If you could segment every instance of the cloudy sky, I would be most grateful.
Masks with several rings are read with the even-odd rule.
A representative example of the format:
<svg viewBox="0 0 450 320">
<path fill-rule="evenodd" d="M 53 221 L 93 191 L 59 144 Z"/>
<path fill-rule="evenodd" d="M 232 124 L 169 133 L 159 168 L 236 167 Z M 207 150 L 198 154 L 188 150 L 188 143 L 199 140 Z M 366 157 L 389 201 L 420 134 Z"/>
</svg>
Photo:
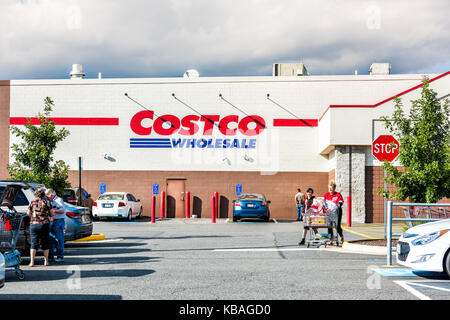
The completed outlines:
<svg viewBox="0 0 450 320">
<path fill-rule="evenodd" d="M 197 69 L 202 76 L 259 75 L 271 75 L 273 62 L 291 62 L 304 61 L 311 75 L 353 74 L 355 70 L 366 75 L 372 62 L 391 62 L 393 73 L 442 73 L 450 70 L 450 0 L 415 1 L 409 0 L 384 1 L 344 0 L 303 1 L 299 0 L 6 0 L 0 0 L 0 79 L 67 78 L 73 63 L 81 63 L 88 77 L 96 77 L 100 71 L 104 77 L 153 77 L 182 76 L 186 69 Z"/>
</svg>

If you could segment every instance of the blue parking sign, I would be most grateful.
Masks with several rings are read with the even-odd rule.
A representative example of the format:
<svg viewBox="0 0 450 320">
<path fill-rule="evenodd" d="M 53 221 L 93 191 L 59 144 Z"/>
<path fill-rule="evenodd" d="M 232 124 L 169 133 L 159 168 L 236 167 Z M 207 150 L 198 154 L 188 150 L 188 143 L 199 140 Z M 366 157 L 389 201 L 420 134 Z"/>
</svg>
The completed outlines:
<svg viewBox="0 0 450 320">
<path fill-rule="evenodd" d="M 100 194 L 102 194 L 106 192 L 106 183 L 101 183 L 100 186 Z"/>
<path fill-rule="evenodd" d="M 159 185 L 160 184 L 156 183 L 154 184 L 153 185 L 153 195 L 158 195 L 159 193 Z"/>
<path fill-rule="evenodd" d="M 242 194 L 242 184 L 236 184 L 236 195 L 238 196 Z"/>
</svg>

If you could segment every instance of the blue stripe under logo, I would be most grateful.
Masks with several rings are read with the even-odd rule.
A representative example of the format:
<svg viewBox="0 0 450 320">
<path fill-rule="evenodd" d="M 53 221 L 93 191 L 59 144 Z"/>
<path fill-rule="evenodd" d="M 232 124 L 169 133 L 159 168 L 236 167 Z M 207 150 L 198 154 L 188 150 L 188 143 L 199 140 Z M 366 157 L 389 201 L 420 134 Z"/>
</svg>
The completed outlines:
<svg viewBox="0 0 450 320">
<path fill-rule="evenodd" d="M 170 139 L 143 139 L 131 138 L 130 141 L 130 148 L 172 148 L 172 145 Z"/>
</svg>

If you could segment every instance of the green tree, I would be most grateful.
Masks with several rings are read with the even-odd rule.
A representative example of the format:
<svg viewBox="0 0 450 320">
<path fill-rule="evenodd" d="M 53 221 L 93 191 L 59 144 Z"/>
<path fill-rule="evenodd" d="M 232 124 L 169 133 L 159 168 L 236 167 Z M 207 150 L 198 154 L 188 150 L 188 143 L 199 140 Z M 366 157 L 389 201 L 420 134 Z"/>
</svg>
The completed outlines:
<svg viewBox="0 0 450 320">
<path fill-rule="evenodd" d="M 405 114 L 401 100 L 397 96 L 392 118 L 383 117 L 386 128 L 396 137 L 400 145 L 400 151 L 398 159 L 403 168 L 399 169 L 385 161 L 383 165 L 387 173 L 385 181 L 395 187 L 395 191 L 387 191 L 384 195 L 388 198 L 395 200 L 403 201 L 408 198 L 411 203 L 434 203 L 445 197 L 450 198 L 450 150 L 449 145 L 450 139 L 449 100 L 441 101 L 437 98 L 437 93 L 430 88 L 428 78 L 424 78 L 422 90 L 420 98 L 411 102 L 409 118 Z"/>
<path fill-rule="evenodd" d="M 69 135 L 69 131 L 64 128 L 57 130 L 54 122 L 50 120 L 50 115 L 53 109 L 54 103 L 48 96 L 44 100 L 44 108 L 43 113 L 39 112 L 37 117 L 39 120 L 40 125 L 33 125 L 30 117 L 23 128 L 12 126 L 9 130 L 22 141 L 17 144 L 13 144 L 11 147 L 14 162 L 7 166 L 11 179 L 15 180 L 32 181 L 44 184 L 48 188 L 54 189 L 58 195 L 62 195 L 65 187 L 70 187 L 70 183 L 67 181 L 69 167 L 63 160 L 54 161 L 53 155 L 58 143 L 62 141 Z"/>
</svg>

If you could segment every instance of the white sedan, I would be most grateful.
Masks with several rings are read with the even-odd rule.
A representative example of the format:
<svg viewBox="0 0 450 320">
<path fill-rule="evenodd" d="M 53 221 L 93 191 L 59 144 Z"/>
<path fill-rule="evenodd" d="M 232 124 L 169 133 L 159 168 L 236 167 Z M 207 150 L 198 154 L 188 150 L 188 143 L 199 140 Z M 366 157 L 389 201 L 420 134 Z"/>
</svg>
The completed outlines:
<svg viewBox="0 0 450 320">
<path fill-rule="evenodd" d="M 110 217 L 113 218 L 125 218 L 131 221 L 135 217 L 142 217 L 142 206 L 140 200 L 137 200 L 132 194 L 124 192 L 108 192 L 103 194 L 93 203 L 92 212 L 94 218 Z"/>
<path fill-rule="evenodd" d="M 407 230 L 400 238 L 397 245 L 397 262 L 402 265 L 409 267 L 413 269 L 427 271 L 446 272 L 450 278 L 450 219 L 440 220 L 440 221 L 423 224 L 414 227 Z"/>
</svg>

